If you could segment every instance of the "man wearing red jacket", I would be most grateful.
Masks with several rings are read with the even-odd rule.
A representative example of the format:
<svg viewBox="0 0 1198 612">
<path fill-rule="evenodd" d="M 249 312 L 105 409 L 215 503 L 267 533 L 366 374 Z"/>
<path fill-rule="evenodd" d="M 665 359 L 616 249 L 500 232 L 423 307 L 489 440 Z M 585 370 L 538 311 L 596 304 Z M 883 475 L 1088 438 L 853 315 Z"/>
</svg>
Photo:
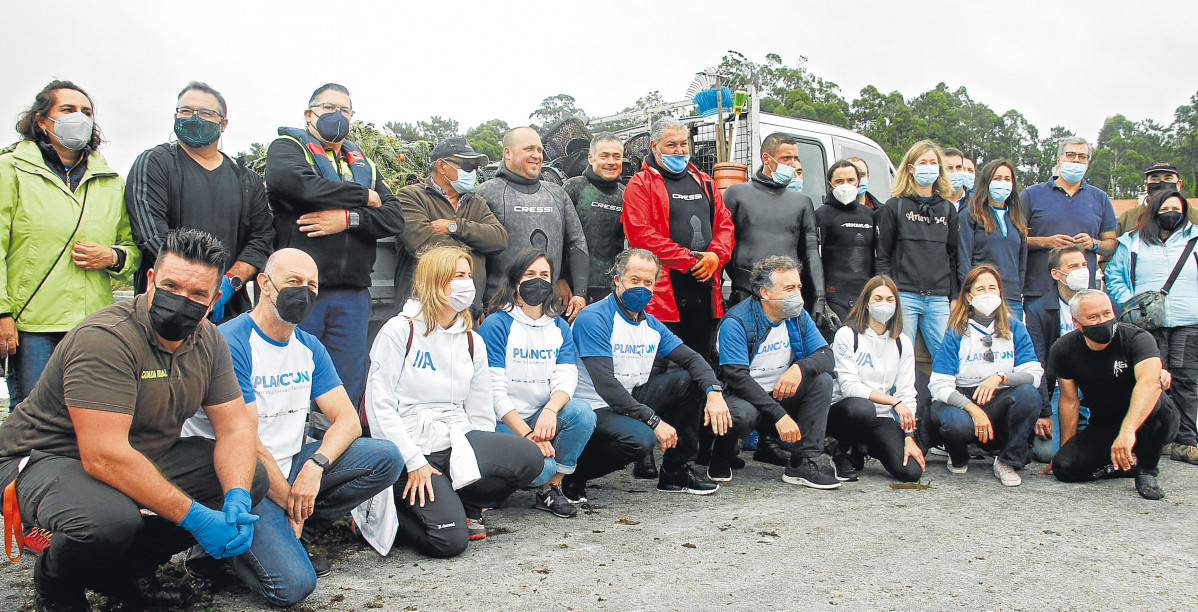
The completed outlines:
<svg viewBox="0 0 1198 612">
<path fill-rule="evenodd" d="M 667 118 L 653 123 L 650 137 L 653 154 L 645 159 L 641 168 L 625 187 L 621 219 L 630 247 L 647 249 L 658 256 L 668 273 L 659 280 L 646 311 L 664 323 L 689 347 L 709 359 L 715 325 L 723 315 L 721 288 L 722 268 L 730 259 L 734 243 L 732 218 L 712 178 L 690 163 L 688 129 L 681 121 Z"/>
</svg>

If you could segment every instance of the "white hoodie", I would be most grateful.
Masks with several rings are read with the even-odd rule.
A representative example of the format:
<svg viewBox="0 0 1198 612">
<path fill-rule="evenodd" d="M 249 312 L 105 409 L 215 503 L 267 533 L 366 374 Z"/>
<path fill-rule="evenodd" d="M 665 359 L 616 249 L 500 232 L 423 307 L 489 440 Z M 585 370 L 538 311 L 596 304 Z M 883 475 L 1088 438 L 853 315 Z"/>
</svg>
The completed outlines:
<svg viewBox="0 0 1198 612">
<path fill-rule="evenodd" d="M 835 369 L 837 376 L 832 403 L 851 397 L 869 399 L 871 392 L 875 391 L 896 397 L 914 412 L 916 405 L 915 376 L 915 350 L 909 337 L 902 333 L 897 341 L 887 334 L 881 336 L 868 327 L 863 333 L 857 334 L 850 327 L 844 326 L 836 332 L 832 346 L 836 361 Z M 893 406 L 874 402 L 877 416 L 893 418 Z M 854 334 L 857 341 L 854 350 Z"/>
</svg>

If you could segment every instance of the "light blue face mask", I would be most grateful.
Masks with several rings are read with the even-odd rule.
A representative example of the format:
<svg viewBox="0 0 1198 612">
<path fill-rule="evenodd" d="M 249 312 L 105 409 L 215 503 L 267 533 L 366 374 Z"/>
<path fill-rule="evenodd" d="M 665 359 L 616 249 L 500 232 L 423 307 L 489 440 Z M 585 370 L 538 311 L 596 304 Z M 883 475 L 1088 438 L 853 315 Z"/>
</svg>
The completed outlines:
<svg viewBox="0 0 1198 612">
<path fill-rule="evenodd" d="M 668 170 L 675 173 L 683 172 L 689 166 L 690 154 L 674 155 L 669 155 L 663 154 L 661 157 L 662 165 Z"/>
<path fill-rule="evenodd" d="M 1013 183 L 1009 181 L 991 181 L 988 188 L 989 197 L 992 201 L 1001 203 L 1006 201 L 1012 192 L 1013 187 Z"/>
<path fill-rule="evenodd" d="M 799 192 L 803 191 L 804 182 L 802 177 L 793 177 L 786 186 L 787 189 Z"/>
<path fill-rule="evenodd" d="M 963 187 L 967 190 L 973 190 L 975 186 L 975 174 L 970 172 L 963 172 L 964 178 Z"/>
<path fill-rule="evenodd" d="M 797 169 L 788 165 L 781 164 L 775 159 L 775 167 L 771 172 L 771 177 L 775 184 L 789 186 Z"/>
<path fill-rule="evenodd" d="M 858 196 L 864 195 L 867 191 L 868 187 L 868 178 L 863 176 L 860 180 L 858 187 Z"/>
<path fill-rule="evenodd" d="M 922 186 L 929 186 L 935 183 L 940 175 L 940 166 L 933 164 L 925 164 L 927 165 L 914 166 L 913 176 L 917 183 Z"/>
<path fill-rule="evenodd" d="M 455 191 L 459 194 L 467 193 L 473 190 L 477 183 L 477 172 L 473 171 L 467 172 L 459 168 L 457 171 L 458 179 L 451 181 L 451 185 Z"/>
<path fill-rule="evenodd" d="M 951 185 L 954 191 L 963 188 L 965 185 L 966 177 L 969 173 L 962 171 L 957 172 L 950 172 L 949 177 Z"/>
<path fill-rule="evenodd" d="M 1076 162 L 1063 162 L 1060 167 L 1060 177 L 1069 183 L 1077 183 L 1081 181 L 1085 174 L 1087 169 L 1087 165 Z"/>
</svg>

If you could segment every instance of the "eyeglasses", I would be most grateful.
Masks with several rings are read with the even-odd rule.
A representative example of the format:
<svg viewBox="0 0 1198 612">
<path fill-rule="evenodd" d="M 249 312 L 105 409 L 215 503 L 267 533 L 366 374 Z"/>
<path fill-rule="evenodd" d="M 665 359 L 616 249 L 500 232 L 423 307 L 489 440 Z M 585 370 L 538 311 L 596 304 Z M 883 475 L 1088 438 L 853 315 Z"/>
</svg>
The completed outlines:
<svg viewBox="0 0 1198 612">
<path fill-rule="evenodd" d="M 189 118 L 194 115 L 198 115 L 203 119 L 209 121 L 216 121 L 222 119 L 223 115 L 217 111 L 206 109 L 195 109 L 184 107 L 176 108 L 176 115 L 181 118 Z"/>
<path fill-rule="evenodd" d="M 1071 152 L 1067 151 L 1068 152 L 1063 153 L 1063 157 L 1068 161 L 1087 161 L 1091 158 L 1090 154 L 1086 153 Z"/>
<path fill-rule="evenodd" d="M 351 107 L 338 106 L 332 103 L 324 103 L 315 105 L 308 107 L 311 109 L 321 109 L 327 112 L 337 111 L 347 117 L 351 117 L 355 114 Z"/>
<path fill-rule="evenodd" d="M 478 162 L 471 160 L 453 159 L 443 158 L 444 161 L 465 172 L 474 172 L 479 166 Z"/>
<path fill-rule="evenodd" d="M 982 337 L 981 341 L 983 345 L 987 350 L 983 355 L 983 359 L 987 362 L 995 362 L 995 355 L 992 349 L 993 343 L 993 335 L 987 335 Z"/>
</svg>

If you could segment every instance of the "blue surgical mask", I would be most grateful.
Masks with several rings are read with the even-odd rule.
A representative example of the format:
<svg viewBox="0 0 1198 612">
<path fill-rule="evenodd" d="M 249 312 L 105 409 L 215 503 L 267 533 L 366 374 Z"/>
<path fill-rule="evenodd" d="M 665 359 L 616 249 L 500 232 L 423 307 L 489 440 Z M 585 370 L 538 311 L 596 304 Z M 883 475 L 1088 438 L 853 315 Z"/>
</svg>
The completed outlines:
<svg viewBox="0 0 1198 612">
<path fill-rule="evenodd" d="M 971 172 L 963 172 L 964 178 L 963 187 L 967 190 L 973 190 L 975 186 L 975 174 Z"/>
<path fill-rule="evenodd" d="M 623 293 L 617 296 L 626 309 L 632 312 L 637 313 L 642 312 L 651 300 L 653 293 L 649 288 L 637 286 L 639 287 L 626 288 Z"/>
<path fill-rule="evenodd" d="M 957 172 L 950 172 L 949 175 L 950 183 L 954 191 L 963 188 L 965 184 L 965 177 L 969 173 L 962 171 Z"/>
<path fill-rule="evenodd" d="M 320 137 L 326 142 L 335 143 L 344 140 L 348 135 L 350 127 L 350 122 L 348 117 L 338 111 L 330 111 L 318 117 L 315 126 Z"/>
<path fill-rule="evenodd" d="M 1081 181 L 1085 174 L 1087 169 L 1087 165 L 1076 162 L 1065 162 L 1060 165 L 1060 177 L 1069 183 L 1076 183 Z"/>
<path fill-rule="evenodd" d="M 1012 192 L 1013 188 L 1013 183 L 1009 181 L 990 181 L 988 189 L 989 197 L 995 202 L 1005 202 Z"/>
<path fill-rule="evenodd" d="M 771 178 L 775 184 L 788 186 L 794 176 L 796 169 L 788 165 L 781 164 L 774 159 L 775 165 L 771 172 Z"/>
<path fill-rule="evenodd" d="M 686 154 L 676 155 L 669 155 L 663 154 L 661 157 L 662 165 L 671 172 L 677 173 L 685 171 L 689 165 L 690 155 Z"/>
<path fill-rule="evenodd" d="M 868 189 L 868 178 L 863 176 L 860 180 L 858 187 L 858 196 L 864 195 Z"/>
<path fill-rule="evenodd" d="M 799 192 L 803 190 L 804 183 L 804 179 L 801 177 L 793 177 L 786 186 L 787 189 Z"/>
<path fill-rule="evenodd" d="M 451 185 L 455 191 L 459 194 L 467 193 L 473 190 L 477 183 L 477 172 L 473 171 L 467 172 L 459 168 L 457 172 L 458 179 L 451 181 Z"/>
<path fill-rule="evenodd" d="M 927 165 L 914 166 L 913 176 L 917 183 L 922 186 L 929 186 L 935 183 L 940 175 L 940 166 L 933 164 L 925 164 Z"/>
</svg>

